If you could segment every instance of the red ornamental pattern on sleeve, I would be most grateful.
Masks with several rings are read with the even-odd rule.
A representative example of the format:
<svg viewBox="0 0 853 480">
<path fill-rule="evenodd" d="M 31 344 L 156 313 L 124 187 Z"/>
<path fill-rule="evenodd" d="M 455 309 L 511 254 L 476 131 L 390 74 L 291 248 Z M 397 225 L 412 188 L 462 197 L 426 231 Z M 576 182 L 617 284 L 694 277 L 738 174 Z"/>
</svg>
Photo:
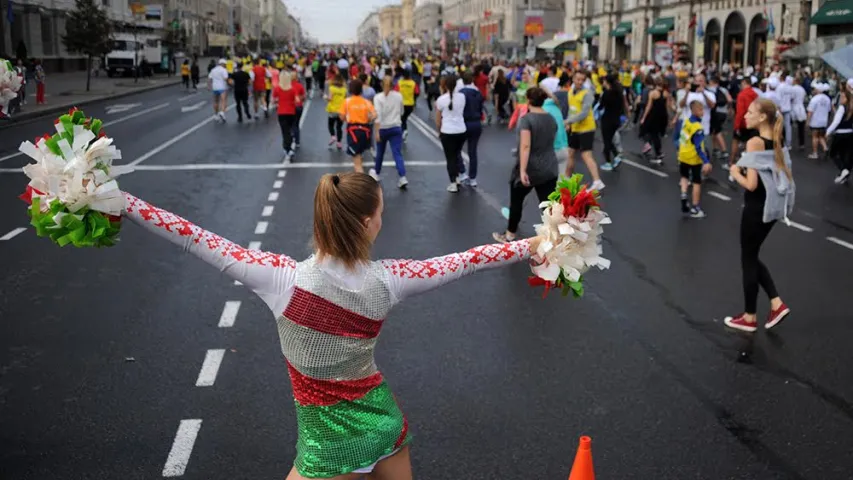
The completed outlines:
<svg viewBox="0 0 853 480">
<path fill-rule="evenodd" d="M 212 250 L 218 250 L 223 257 L 228 256 L 239 262 L 262 266 L 280 268 L 296 268 L 296 261 L 284 255 L 261 251 L 247 249 L 204 229 L 181 217 L 159 208 L 133 196 L 127 196 L 127 210 L 130 214 L 135 211 L 143 219 L 168 232 L 191 238 L 194 243 L 203 245 Z"/>
<path fill-rule="evenodd" d="M 481 246 L 470 249 L 462 253 L 448 255 L 428 260 L 389 260 L 383 261 L 384 266 L 392 275 L 403 278 L 417 278 L 424 279 L 448 275 L 473 265 L 480 266 L 508 261 L 518 258 L 523 258 L 529 253 L 529 242 L 524 241 L 501 244 L 494 244 Z"/>
</svg>

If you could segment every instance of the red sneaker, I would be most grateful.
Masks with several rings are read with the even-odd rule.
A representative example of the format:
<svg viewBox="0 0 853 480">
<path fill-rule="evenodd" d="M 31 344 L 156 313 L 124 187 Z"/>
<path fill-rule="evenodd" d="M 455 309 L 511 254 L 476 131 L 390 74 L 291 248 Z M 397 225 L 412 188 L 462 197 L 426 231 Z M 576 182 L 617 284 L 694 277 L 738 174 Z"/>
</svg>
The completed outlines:
<svg viewBox="0 0 853 480">
<path fill-rule="evenodd" d="M 765 329 L 769 330 L 770 329 L 775 326 L 779 323 L 790 313 L 790 309 L 783 302 L 778 309 L 771 311 L 765 324 Z"/>
<path fill-rule="evenodd" d="M 742 314 L 736 317 L 726 317 L 724 320 L 725 325 L 731 328 L 747 332 L 755 332 L 757 329 L 757 322 L 748 322 L 745 318 L 745 314 Z"/>
</svg>

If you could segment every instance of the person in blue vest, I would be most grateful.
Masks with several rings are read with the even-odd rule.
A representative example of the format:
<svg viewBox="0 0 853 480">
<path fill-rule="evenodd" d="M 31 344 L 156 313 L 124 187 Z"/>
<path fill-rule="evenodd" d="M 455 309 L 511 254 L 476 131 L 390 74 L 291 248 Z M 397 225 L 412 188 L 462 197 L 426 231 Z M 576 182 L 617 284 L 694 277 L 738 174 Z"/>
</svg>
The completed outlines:
<svg viewBox="0 0 853 480">
<path fill-rule="evenodd" d="M 460 176 L 459 183 L 465 182 L 472 187 L 477 187 L 478 144 L 482 131 L 482 123 L 484 112 L 484 99 L 481 93 L 473 83 L 473 76 L 471 71 L 467 71 L 462 76 L 463 87 L 458 92 L 463 94 L 466 100 L 463 112 L 463 116 L 466 126 L 466 138 L 469 160 L 469 170 L 466 174 L 463 160 L 460 153 L 458 157 Z"/>
</svg>

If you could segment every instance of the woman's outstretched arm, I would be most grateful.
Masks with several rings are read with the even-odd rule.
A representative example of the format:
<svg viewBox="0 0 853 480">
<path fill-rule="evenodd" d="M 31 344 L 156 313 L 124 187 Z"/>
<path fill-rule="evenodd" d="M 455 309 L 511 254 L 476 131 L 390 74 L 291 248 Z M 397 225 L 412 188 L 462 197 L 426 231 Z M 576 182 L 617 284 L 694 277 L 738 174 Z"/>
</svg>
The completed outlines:
<svg viewBox="0 0 853 480">
<path fill-rule="evenodd" d="M 539 240 L 534 238 L 502 244 L 485 245 L 473 248 L 461 253 L 456 253 L 425 260 L 384 260 L 380 262 L 388 272 L 391 291 L 399 301 L 411 296 L 429 291 L 479 271 L 512 264 L 529 258 Z"/>
<path fill-rule="evenodd" d="M 126 209 L 124 216 L 140 226 L 177 245 L 242 283 L 261 297 L 275 313 L 281 312 L 286 305 L 281 305 L 285 295 L 293 287 L 296 263 L 292 258 L 283 255 L 247 249 L 202 228 L 172 213 L 154 206 L 126 192 Z"/>
</svg>

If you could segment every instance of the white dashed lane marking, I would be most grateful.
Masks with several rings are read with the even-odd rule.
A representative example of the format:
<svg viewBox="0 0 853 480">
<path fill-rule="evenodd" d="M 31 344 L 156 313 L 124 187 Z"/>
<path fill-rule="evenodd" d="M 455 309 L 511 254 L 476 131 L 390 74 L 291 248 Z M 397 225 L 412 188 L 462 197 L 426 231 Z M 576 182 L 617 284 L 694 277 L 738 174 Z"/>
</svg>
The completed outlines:
<svg viewBox="0 0 853 480">
<path fill-rule="evenodd" d="M 262 217 L 268 217 L 272 215 L 274 210 L 274 206 L 268 205 L 263 207 L 262 213 Z"/>
<path fill-rule="evenodd" d="M 268 201 L 269 201 L 273 202 L 278 200 L 279 196 L 279 193 L 277 192 L 271 192 L 268 196 Z"/>
<path fill-rule="evenodd" d="M 227 301 L 225 305 L 222 313 L 220 318 L 218 326 L 223 328 L 232 327 L 234 324 L 241 305 L 241 301 Z"/>
<path fill-rule="evenodd" d="M 836 237 L 827 237 L 827 240 L 838 245 L 848 249 L 853 250 L 853 243 L 850 243 L 840 239 Z"/>
<path fill-rule="evenodd" d="M 187 420 L 181 420 L 177 433 L 162 472 L 162 477 L 176 477 L 184 475 L 188 463 L 198 434 L 202 423 L 202 419 L 189 419 Z"/>
<path fill-rule="evenodd" d="M 254 232 L 256 234 L 265 234 L 267 231 L 269 223 L 265 221 L 259 221 L 257 225 Z"/>
<path fill-rule="evenodd" d="M 10 240 L 26 230 L 27 229 L 23 227 L 19 227 L 13 230 L 0 237 L 0 241 L 6 241 Z"/>
<path fill-rule="evenodd" d="M 724 201 L 731 201 L 731 197 L 715 191 L 709 190 L 707 193 L 708 195 Z"/>
<path fill-rule="evenodd" d="M 206 353 L 196 384 L 196 386 L 202 387 L 209 386 L 213 386 L 214 384 L 225 353 L 225 349 L 209 349 Z"/>
</svg>

